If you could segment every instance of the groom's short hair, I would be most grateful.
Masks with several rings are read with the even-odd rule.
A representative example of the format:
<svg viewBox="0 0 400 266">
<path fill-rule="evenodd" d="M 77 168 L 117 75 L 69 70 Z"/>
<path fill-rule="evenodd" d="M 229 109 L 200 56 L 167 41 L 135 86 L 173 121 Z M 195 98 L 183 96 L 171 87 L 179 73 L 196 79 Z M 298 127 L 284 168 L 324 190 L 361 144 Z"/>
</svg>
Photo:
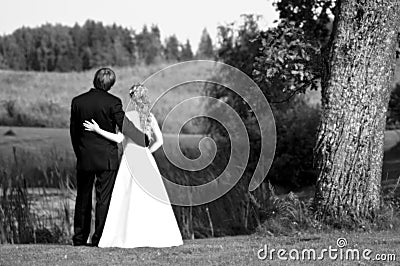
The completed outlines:
<svg viewBox="0 0 400 266">
<path fill-rule="evenodd" d="M 100 68 L 100 69 L 96 71 L 93 82 L 93 84 L 96 89 L 100 89 L 106 91 L 110 90 L 113 85 L 115 84 L 116 78 L 114 71 L 109 68 Z"/>
</svg>

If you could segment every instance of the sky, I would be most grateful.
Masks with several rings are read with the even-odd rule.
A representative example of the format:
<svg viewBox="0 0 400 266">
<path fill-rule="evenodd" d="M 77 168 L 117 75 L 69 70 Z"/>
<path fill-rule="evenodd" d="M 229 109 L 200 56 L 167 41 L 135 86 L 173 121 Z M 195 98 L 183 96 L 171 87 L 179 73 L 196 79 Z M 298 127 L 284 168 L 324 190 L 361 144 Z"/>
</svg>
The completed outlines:
<svg viewBox="0 0 400 266">
<path fill-rule="evenodd" d="M 240 21 L 240 14 L 256 14 L 264 16 L 259 25 L 263 28 L 271 27 L 273 21 L 279 17 L 272 4 L 272 0 L 140 0 L 50 0 L 0 0 L 1 5 L 0 30 L 1 35 L 8 34 L 23 26 L 34 27 L 47 23 L 53 24 L 58 23 L 71 26 L 77 23 L 81 25 L 88 19 L 102 22 L 107 25 L 115 23 L 121 26 L 140 31 L 144 24 L 150 25 L 155 24 L 159 26 L 163 40 L 174 33 L 182 43 L 189 39 L 193 50 L 197 50 L 202 30 L 206 28 L 215 42 L 217 31 L 217 26 L 236 21 Z"/>
</svg>

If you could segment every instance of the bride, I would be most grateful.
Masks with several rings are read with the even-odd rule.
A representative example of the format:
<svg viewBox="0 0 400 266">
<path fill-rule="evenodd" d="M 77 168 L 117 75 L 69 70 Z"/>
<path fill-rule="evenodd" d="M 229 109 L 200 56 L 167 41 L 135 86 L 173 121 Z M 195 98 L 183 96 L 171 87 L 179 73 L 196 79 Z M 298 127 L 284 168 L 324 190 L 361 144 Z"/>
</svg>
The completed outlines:
<svg viewBox="0 0 400 266">
<path fill-rule="evenodd" d="M 158 168 L 152 155 L 163 143 L 161 132 L 154 115 L 150 113 L 150 104 L 145 86 L 136 85 L 131 88 L 130 93 L 133 110 L 125 113 L 127 117 L 137 127 L 147 134 L 152 141 L 149 148 L 139 146 L 119 132 L 116 134 L 102 130 L 94 120 L 84 122 L 85 130 L 92 131 L 108 139 L 122 144 L 124 150 L 115 183 L 103 232 L 98 247 L 118 247 L 123 248 L 146 247 L 166 247 L 182 245 L 183 241 Z M 157 191 L 157 196 L 147 190 L 143 184 L 151 185 L 151 191 Z"/>
</svg>

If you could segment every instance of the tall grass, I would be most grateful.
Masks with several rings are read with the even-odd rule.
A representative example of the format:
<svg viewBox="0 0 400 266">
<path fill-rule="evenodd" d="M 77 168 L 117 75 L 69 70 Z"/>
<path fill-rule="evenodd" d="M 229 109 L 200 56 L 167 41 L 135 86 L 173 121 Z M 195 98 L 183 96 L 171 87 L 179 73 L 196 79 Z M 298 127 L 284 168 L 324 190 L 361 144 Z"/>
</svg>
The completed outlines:
<svg viewBox="0 0 400 266">
<path fill-rule="evenodd" d="M 252 233 L 256 231 L 262 234 L 273 235 L 290 235 L 305 231 L 318 232 L 339 228 L 369 230 L 400 229 L 399 191 L 397 186 L 391 189 L 383 198 L 381 211 L 377 214 L 373 221 L 368 223 L 358 223 L 358 227 L 354 228 L 354 221 L 342 221 L 338 223 L 333 222 L 329 225 L 321 224 L 314 219 L 312 209 L 312 199 L 301 200 L 293 193 L 283 196 L 276 195 L 272 186 L 268 183 L 263 183 L 256 191 L 249 193 L 248 188 L 250 177 L 246 174 L 235 187 L 222 197 L 205 205 L 190 207 L 173 206 L 176 218 L 182 234 L 185 239 L 201 238 Z M 75 197 L 74 172 L 67 169 L 74 166 L 72 161 L 69 166 L 61 156 L 55 156 L 56 151 L 49 151 L 47 162 L 42 159 L 42 165 L 36 164 L 34 155 L 14 149 L 12 161 L 1 164 L 0 180 L 0 243 L 70 243 L 73 230 L 73 211 Z M 173 165 L 166 162 L 162 155 L 158 154 L 157 159 L 160 170 L 166 178 L 177 183 L 188 185 L 197 185 L 215 179 L 224 164 L 219 160 L 202 171 L 196 172 L 190 172 L 177 168 Z M 190 157 L 197 157 L 198 150 L 186 149 L 184 153 Z M 25 171 L 30 162 L 35 162 L 38 171 Z M 35 174 L 38 178 L 32 178 L 31 174 Z"/>
<path fill-rule="evenodd" d="M 73 230 L 73 224 L 74 202 L 76 194 L 75 189 L 74 162 L 61 156 L 59 151 L 53 148 L 46 154 L 43 150 L 39 159 L 37 153 L 30 153 L 14 149 L 12 159 L 2 163 L 1 170 L 0 221 L 0 238 L 3 243 L 70 243 Z M 201 206 L 189 207 L 173 206 L 176 218 L 182 234 L 185 239 L 202 238 L 217 236 L 234 235 L 252 232 L 262 221 L 260 206 L 255 205 L 255 200 L 262 202 L 266 193 L 260 190 L 252 196 L 247 190 L 249 178 L 245 177 L 227 194 L 213 202 Z M 220 162 L 211 165 L 203 171 L 197 172 L 191 172 L 176 168 L 165 159 L 164 154 L 157 153 L 156 158 L 161 172 L 167 178 L 177 183 L 188 185 L 198 185 L 215 179 L 220 171 Z M 184 152 L 187 156 L 193 158 L 198 156 L 198 150 L 187 148 Z"/>
<path fill-rule="evenodd" d="M 271 235 L 275 236 L 300 234 L 305 232 L 312 233 L 321 233 L 335 230 L 356 231 L 374 231 L 389 230 L 400 231 L 400 187 L 398 186 L 400 182 L 400 176 L 396 186 L 392 188 L 390 192 L 386 193 L 386 188 L 384 188 L 381 197 L 381 203 L 380 208 L 374 216 L 363 219 L 356 219 L 348 218 L 339 220 L 335 219 L 322 223 L 316 219 L 313 211 L 314 207 L 313 197 L 305 200 L 300 199 L 297 195 L 292 192 L 284 196 L 277 196 L 274 192 L 272 187 L 270 186 L 271 193 L 266 202 L 266 207 L 263 208 L 267 218 L 260 227 L 257 228 L 257 232 L 264 235 Z"/>
<path fill-rule="evenodd" d="M 52 165 L 37 166 L 37 171 L 30 172 L 26 169 L 33 169 L 33 164 L 29 165 L 29 162 L 33 163 L 35 158 L 30 153 L 18 153 L 17 149 L 13 149 L 13 161 L 3 161 L 1 169 L 0 198 L 0 238 L 2 243 L 63 243 L 68 242 L 71 234 L 71 208 L 69 200 L 71 196 L 71 190 L 70 175 L 65 175 L 59 168 L 58 161 L 54 160 Z M 34 179 L 28 174 L 33 173 L 37 175 L 40 170 L 42 179 Z M 39 184 L 44 187 L 34 187 Z"/>
</svg>

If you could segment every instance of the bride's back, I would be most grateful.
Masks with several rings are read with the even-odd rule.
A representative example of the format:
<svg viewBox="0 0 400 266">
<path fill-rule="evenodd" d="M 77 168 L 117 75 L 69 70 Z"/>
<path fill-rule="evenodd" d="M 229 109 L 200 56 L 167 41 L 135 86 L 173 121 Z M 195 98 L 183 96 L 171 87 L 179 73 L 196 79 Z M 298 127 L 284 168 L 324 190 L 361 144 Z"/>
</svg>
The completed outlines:
<svg viewBox="0 0 400 266">
<path fill-rule="evenodd" d="M 140 123 L 140 117 L 138 112 L 134 110 L 130 111 L 129 111 L 125 113 L 125 115 L 135 126 L 136 127 L 142 131 L 143 131 L 143 130 Z"/>
<path fill-rule="evenodd" d="M 133 110 L 125 113 L 125 115 L 134 125 L 137 128 L 141 131 L 143 132 L 140 121 L 140 116 L 138 112 L 134 110 Z M 123 145 L 123 146 L 125 150 L 127 144 L 135 144 L 132 146 L 136 146 L 142 148 L 142 147 L 138 145 L 132 140 L 128 137 L 124 136 Z"/>
</svg>

